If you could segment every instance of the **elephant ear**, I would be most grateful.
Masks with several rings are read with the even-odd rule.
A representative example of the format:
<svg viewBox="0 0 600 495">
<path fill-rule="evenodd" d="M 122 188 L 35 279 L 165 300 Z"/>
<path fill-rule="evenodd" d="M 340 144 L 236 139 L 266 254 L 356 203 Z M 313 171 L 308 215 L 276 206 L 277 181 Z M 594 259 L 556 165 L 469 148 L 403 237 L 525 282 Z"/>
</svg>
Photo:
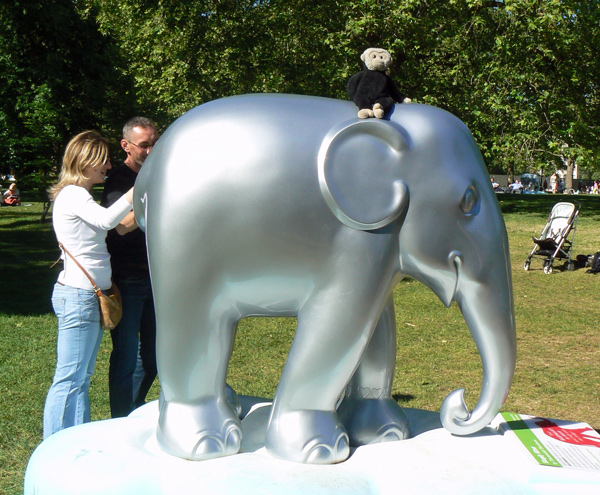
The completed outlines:
<svg viewBox="0 0 600 495">
<path fill-rule="evenodd" d="M 408 200 L 408 188 L 401 178 L 401 156 L 408 148 L 408 138 L 401 127 L 389 121 L 371 119 L 348 122 L 330 131 L 324 140 L 319 151 L 318 168 L 320 190 L 329 207 L 337 218 L 347 226 L 361 230 L 371 230 L 383 227 L 395 220 L 403 212 Z"/>
</svg>

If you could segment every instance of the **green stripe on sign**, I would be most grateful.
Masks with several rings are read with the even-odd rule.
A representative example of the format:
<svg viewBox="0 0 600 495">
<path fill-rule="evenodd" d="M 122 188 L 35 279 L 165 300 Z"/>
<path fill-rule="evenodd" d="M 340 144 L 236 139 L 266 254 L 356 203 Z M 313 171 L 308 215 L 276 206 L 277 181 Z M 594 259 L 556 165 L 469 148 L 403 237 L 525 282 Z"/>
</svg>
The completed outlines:
<svg viewBox="0 0 600 495">
<path fill-rule="evenodd" d="M 506 424 L 512 429 L 523 444 L 538 462 L 539 464 L 548 466 L 563 467 L 560 463 L 548 450 L 540 441 L 518 414 L 507 412 L 502 412 L 502 417 L 506 420 Z"/>
</svg>

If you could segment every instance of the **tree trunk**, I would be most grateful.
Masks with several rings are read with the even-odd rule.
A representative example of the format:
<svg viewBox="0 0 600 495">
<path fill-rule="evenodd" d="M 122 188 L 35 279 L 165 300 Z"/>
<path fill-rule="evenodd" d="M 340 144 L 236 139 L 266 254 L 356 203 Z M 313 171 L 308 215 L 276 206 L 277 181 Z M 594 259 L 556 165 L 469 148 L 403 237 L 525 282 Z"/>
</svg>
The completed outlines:
<svg viewBox="0 0 600 495">
<path fill-rule="evenodd" d="M 44 223 L 46 220 L 47 215 L 52 204 L 52 202 L 51 201 L 47 201 L 45 202 L 44 203 L 44 207 L 40 221 L 42 223 Z"/>
<path fill-rule="evenodd" d="M 511 161 L 508 166 L 508 174 L 507 181 L 508 179 L 508 184 L 510 184 L 514 183 L 515 179 L 514 178 L 514 165 Z"/>
<path fill-rule="evenodd" d="M 573 188 L 573 174 L 575 163 L 574 159 L 571 157 L 563 157 L 563 162 L 566 166 L 567 172 L 566 170 L 565 183 L 565 192 L 570 192 Z"/>
</svg>

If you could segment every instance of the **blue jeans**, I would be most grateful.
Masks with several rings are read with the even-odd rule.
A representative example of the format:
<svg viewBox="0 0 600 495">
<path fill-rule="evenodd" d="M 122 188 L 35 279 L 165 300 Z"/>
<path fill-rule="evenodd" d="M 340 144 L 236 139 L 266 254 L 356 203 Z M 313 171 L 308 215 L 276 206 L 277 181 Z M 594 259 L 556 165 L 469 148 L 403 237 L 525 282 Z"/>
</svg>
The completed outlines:
<svg viewBox="0 0 600 495">
<path fill-rule="evenodd" d="M 114 280 L 119 288 L 123 299 L 123 315 L 122 319 L 115 329 L 111 330 L 113 349 L 110 359 L 109 374 L 109 385 L 111 412 L 113 418 L 126 416 L 134 409 L 145 403 L 146 396 L 157 374 L 156 359 L 156 324 L 153 299 L 150 280 L 143 278 L 119 278 Z"/>
<path fill-rule="evenodd" d="M 44 412 L 44 438 L 64 428 L 91 421 L 89 397 L 88 393 L 91 379 L 94 373 L 96 360 L 103 334 L 100 323 L 99 301 L 94 291 L 56 284 L 52 296 L 52 304 L 58 319 L 57 365 L 53 381 L 47 396 Z"/>
</svg>

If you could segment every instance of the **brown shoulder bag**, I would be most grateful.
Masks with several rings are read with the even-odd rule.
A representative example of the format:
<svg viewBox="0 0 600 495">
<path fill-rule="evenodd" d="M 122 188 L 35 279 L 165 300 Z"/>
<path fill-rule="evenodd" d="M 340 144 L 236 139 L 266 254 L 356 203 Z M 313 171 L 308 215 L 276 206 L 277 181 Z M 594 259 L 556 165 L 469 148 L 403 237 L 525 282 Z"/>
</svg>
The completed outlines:
<svg viewBox="0 0 600 495">
<path fill-rule="evenodd" d="M 103 330 L 111 330 L 115 328 L 121 319 L 123 312 L 121 295 L 117 286 L 113 281 L 111 288 L 107 291 L 102 291 L 84 268 L 70 253 L 61 243 L 58 244 L 61 248 L 80 268 L 91 282 L 98 297 L 100 305 L 100 322 Z"/>
</svg>

